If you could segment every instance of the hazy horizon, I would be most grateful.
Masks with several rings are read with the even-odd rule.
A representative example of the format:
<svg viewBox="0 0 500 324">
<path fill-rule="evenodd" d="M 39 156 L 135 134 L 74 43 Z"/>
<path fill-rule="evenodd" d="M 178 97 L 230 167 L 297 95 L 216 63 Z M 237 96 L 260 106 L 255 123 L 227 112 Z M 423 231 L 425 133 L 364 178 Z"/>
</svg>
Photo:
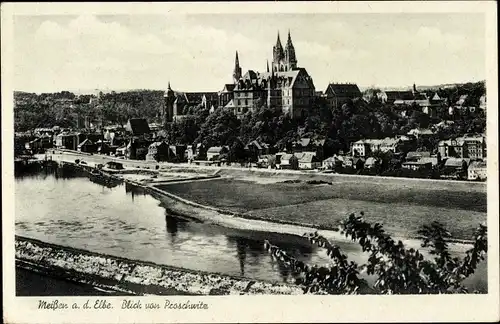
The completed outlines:
<svg viewBox="0 0 500 324">
<path fill-rule="evenodd" d="M 275 44 L 278 31 L 284 46 L 290 29 L 299 67 L 305 67 L 313 79 L 317 91 L 324 91 L 329 82 L 352 82 L 361 87 L 408 88 L 414 83 L 418 86 L 432 86 L 442 84 L 476 82 L 486 79 L 485 54 L 485 19 L 483 14 L 446 13 L 442 14 L 251 14 L 146 15 L 16 16 L 14 20 L 14 89 L 27 92 L 92 91 L 96 89 L 106 91 L 124 91 L 138 89 L 165 90 L 169 81 L 175 91 L 217 91 L 232 80 L 235 52 L 238 51 L 243 74 L 246 70 L 265 71 L 267 60 L 272 61 L 272 48 Z"/>
</svg>

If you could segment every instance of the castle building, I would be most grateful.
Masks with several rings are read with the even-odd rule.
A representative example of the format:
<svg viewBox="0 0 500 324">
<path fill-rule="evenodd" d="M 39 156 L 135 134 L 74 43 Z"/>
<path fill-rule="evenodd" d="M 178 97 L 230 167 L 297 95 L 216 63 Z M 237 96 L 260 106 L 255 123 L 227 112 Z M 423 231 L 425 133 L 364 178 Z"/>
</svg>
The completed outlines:
<svg viewBox="0 0 500 324">
<path fill-rule="evenodd" d="M 248 70 L 242 77 L 238 54 L 236 51 L 235 65 L 233 74 L 234 88 L 230 85 L 226 84 L 224 88 L 219 94 L 219 106 L 228 108 L 233 110 L 236 115 L 240 118 L 248 111 L 252 111 L 266 105 L 273 108 L 277 109 L 293 118 L 300 118 L 306 116 L 313 103 L 315 92 L 314 84 L 312 79 L 305 69 L 298 67 L 294 46 L 289 31 L 287 42 L 284 49 L 281 43 L 279 32 L 276 43 L 273 47 L 273 59 L 270 70 L 268 62 L 266 72 L 259 72 L 252 70 Z"/>
<path fill-rule="evenodd" d="M 188 109 L 201 107 L 205 109 L 210 109 L 218 104 L 218 92 L 185 92 L 173 91 L 169 81 L 167 90 L 164 97 L 165 109 L 163 116 L 164 116 L 164 122 L 171 122 L 182 118 L 188 114 Z"/>
</svg>

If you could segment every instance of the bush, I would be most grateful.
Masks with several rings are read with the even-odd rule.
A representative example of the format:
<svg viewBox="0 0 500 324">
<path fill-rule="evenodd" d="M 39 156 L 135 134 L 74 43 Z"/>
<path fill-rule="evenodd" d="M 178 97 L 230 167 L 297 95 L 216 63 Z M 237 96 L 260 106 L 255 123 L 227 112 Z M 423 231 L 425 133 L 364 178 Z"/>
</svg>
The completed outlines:
<svg viewBox="0 0 500 324">
<path fill-rule="evenodd" d="M 464 293 L 469 292 L 462 285 L 463 280 L 473 274 L 479 264 L 485 257 L 487 250 L 487 226 L 480 225 L 476 231 L 473 247 L 466 252 L 466 256 L 462 260 L 456 257 L 452 258 L 448 250 L 447 240 L 451 235 L 438 221 L 423 227 L 419 232 L 423 239 L 422 247 L 430 247 L 430 254 L 434 256 L 433 260 L 424 258 L 423 254 L 413 248 L 407 249 L 400 240 L 397 244 L 384 230 L 382 225 L 378 223 L 372 225 L 364 221 L 362 212 L 359 217 L 352 213 L 340 226 L 339 231 L 346 236 L 359 243 L 363 251 L 370 254 L 366 264 L 359 265 L 355 262 L 349 260 L 339 247 L 331 243 L 317 232 L 310 234 L 304 234 L 312 243 L 326 249 L 328 255 L 333 261 L 331 266 L 327 267 L 310 266 L 292 257 L 278 247 L 266 241 L 265 248 L 272 256 L 297 275 L 297 284 L 303 285 L 306 292 L 325 294 L 358 294 L 362 293 L 385 294 L 435 294 Z M 373 285 L 369 285 L 367 281 L 359 276 L 362 271 L 377 278 Z"/>
</svg>

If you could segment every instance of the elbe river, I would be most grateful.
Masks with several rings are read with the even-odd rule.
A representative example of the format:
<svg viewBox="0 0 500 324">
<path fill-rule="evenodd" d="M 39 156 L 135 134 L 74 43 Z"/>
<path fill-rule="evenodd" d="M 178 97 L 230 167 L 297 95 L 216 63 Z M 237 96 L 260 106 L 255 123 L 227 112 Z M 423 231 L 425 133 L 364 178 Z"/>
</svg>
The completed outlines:
<svg viewBox="0 0 500 324">
<path fill-rule="evenodd" d="M 170 215 L 153 196 L 142 193 L 140 189 L 127 184 L 121 184 L 113 188 L 90 181 L 87 177 L 68 170 L 59 168 L 15 176 L 15 230 L 17 235 L 39 239 L 46 242 L 83 249 L 91 251 L 191 269 L 241 276 L 270 281 L 283 281 L 291 279 L 287 270 L 272 260 L 269 254 L 264 250 L 263 241 L 268 239 L 302 260 L 320 265 L 327 264 L 329 260 L 323 250 L 315 248 L 305 239 L 298 236 L 237 230 L 183 219 Z"/>
<path fill-rule="evenodd" d="M 160 202 L 139 188 L 126 184 L 120 184 L 113 187 L 92 181 L 85 175 L 72 170 L 56 167 L 17 174 L 15 180 L 15 230 L 17 235 L 38 239 L 47 242 L 116 256 L 203 271 L 214 272 L 276 282 L 293 281 L 289 271 L 271 258 L 262 245 L 266 239 L 279 246 L 295 257 L 310 264 L 327 265 L 330 261 L 325 250 L 313 246 L 304 238 L 292 235 L 240 230 L 186 220 L 170 214 L 161 206 Z M 466 286 L 483 291 L 487 290 L 486 268 L 484 263 L 480 275 L 475 275 L 467 280 Z M 358 262 L 365 261 L 356 245 L 337 242 L 350 259 Z"/>
</svg>

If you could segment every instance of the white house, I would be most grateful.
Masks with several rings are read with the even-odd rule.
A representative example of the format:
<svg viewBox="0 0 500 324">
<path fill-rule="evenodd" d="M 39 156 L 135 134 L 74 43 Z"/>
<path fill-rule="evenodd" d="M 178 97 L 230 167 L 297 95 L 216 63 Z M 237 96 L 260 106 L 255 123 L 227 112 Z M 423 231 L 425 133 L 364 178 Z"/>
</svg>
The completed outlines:
<svg viewBox="0 0 500 324">
<path fill-rule="evenodd" d="M 482 161 L 476 161 L 471 163 L 468 169 L 468 180 L 485 180 L 487 177 L 487 163 Z"/>
<path fill-rule="evenodd" d="M 299 169 L 308 170 L 317 169 L 317 168 L 321 167 L 321 163 L 316 156 L 315 152 L 303 152 L 301 153 L 297 153 L 298 165 Z"/>
</svg>

